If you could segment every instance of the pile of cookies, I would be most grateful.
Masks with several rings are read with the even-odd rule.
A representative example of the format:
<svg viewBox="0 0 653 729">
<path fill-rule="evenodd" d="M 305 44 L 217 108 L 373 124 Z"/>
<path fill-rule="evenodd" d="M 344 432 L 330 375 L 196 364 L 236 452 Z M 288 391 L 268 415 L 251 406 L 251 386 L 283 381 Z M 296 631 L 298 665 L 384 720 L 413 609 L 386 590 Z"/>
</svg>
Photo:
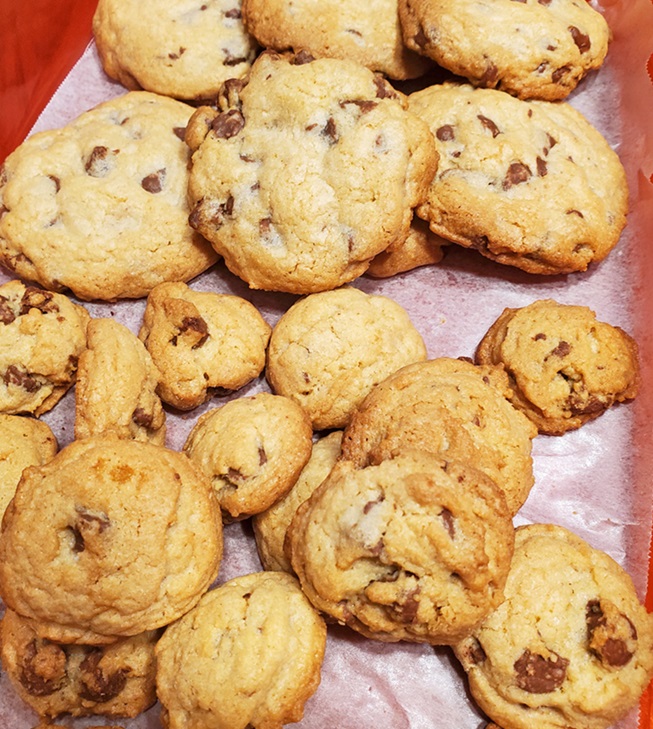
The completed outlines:
<svg viewBox="0 0 653 729">
<path fill-rule="evenodd" d="M 329 625 L 340 624 L 370 640 L 452 646 L 478 708 L 502 729 L 608 727 L 633 707 L 653 676 L 653 625 L 628 575 L 614 560 L 560 525 L 513 523 L 535 484 L 531 445 L 540 436 L 563 436 L 637 396 L 640 385 L 637 344 L 625 330 L 599 320 L 592 309 L 547 298 L 505 309 L 467 356 L 430 356 L 422 335 L 402 305 L 351 285 L 363 274 L 384 279 L 441 261 L 448 246 L 461 246 L 528 275 L 575 274 L 607 258 L 626 225 L 628 194 L 623 164 L 604 138 L 566 99 L 586 74 L 602 66 L 610 33 L 602 16 L 582 0 L 385 0 L 372 10 L 352 3 L 252 0 L 166 1 L 100 0 L 93 22 L 102 68 L 126 90 L 61 128 L 33 135 L 6 159 L 0 178 L 0 261 L 16 278 L 0 286 L 0 441 L 3 445 L 0 548 L 0 658 L 13 687 L 48 726 L 61 715 L 135 718 L 158 701 L 164 727 L 272 728 L 299 721 L 319 684 Z M 225 525 L 250 520 L 262 570 L 220 581 Z M 201 290 L 192 280 L 211 271 L 285 298 L 285 310 L 275 323 L 243 295 Z M 74 399 L 74 438 L 62 448 L 43 419 L 67 394 Z M 90 304 L 120 302 L 144 305 L 135 331 L 112 316 L 92 316 Z M 167 447 L 170 417 L 192 422 L 182 448 Z"/>
</svg>

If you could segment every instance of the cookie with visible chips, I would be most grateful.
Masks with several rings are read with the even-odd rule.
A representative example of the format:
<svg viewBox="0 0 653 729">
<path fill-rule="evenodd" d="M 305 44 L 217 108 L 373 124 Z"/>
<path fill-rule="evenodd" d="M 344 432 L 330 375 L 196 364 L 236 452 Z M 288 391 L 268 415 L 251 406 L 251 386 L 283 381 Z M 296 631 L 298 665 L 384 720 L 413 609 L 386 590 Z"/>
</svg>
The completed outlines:
<svg viewBox="0 0 653 729">
<path fill-rule="evenodd" d="M 453 648 L 468 676 L 471 695 L 491 719 L 506 729 L 550 729 L 563 726 L 572 729 L 606 729 L 634 707 L 653 675 L 653 617 L 640 602 L 630 576 L 607 554 L 596 549 L 564 527 L 548 524 L 534 524 L 517 528 L 512 564 L 505 587 L 505 600 L 472 634 Z"/>
</svg>

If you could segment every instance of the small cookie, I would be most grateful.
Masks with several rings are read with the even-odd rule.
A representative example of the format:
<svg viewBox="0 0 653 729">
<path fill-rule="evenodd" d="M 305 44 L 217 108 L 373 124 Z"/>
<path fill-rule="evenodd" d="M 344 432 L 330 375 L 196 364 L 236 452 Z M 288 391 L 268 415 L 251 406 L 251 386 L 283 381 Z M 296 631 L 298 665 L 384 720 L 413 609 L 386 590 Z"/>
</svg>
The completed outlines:
<svg viewBox="0 0 653 729">
<path fill-rule="evenodd" d="M 149 0 L 146 4 L 135 0 L 99 0 L 93 19 L 93 32 L 100 59 L 105 72 L 129 89 L 143 89 L 160 94 L 186 100 L 204 100 L 215 96 L 223 82 L 232 78 L 240 78 L 246 74 L 257 53 L 257 43 L 243 27 L 241 16 L 240 0 L 204 0 L 196 3 L 183 0 Z"/>
<path fill-rule="evenodd" d="M 373 387 L 402 366 L 427 359 L 425 343 L 404 309 L 389 297 L 368 294 L 351 286 L 335 290 L 310 295 L 296 302 L 279 319 L 273 330 L 268 349 L 266 375 L 274 392 L 293 399 L 309 414 L 314 430 L 342 428 L 348 423 L 353 412 Z"/>
<path fill-rule="evenodd" d="M 537 433 L 535 426 L 507 400 L 511 393 L 506 373 L 498 366 L 476 366 L 462 359 L 438 358 L 406 366 L 375 387 L 364 401 L 345 430 L 342 445 L 343 457 L 361 467 L 379 463 L 408 447 L 441 454 L 443 458 L 472 463 L 496 482 L 504 492 L 510 510 L 514 515 L 525 501 L 534 482 L 530 443 Z"/>
<path fill-rule="evenodd" d="M 288 398 L 263 392 L 253 396 L 235 399 L 222 406 L 205 412 L 197 421 L 190 433 L 183 448 L 184 452 L 203 472 L 211 482 L 226 521 L 241 520 L 267 509 L 292 487 L 311 455 L 312 431 L 310 420 L 300 406 Z"/>
<path fill-rule="evenodd" d="M 454 648 L 468 675 L 471 693 L 486 714 L 506 729 L 534 729 L 558 727 L 573 729 L 606 729 L 633 707 L 653 676 L 653 617 L 640 602 L 630 577 L 614 560 L 562 527 L 548 524 L 536 524 L 517 528 L 513 561 L 505 588 L 505 600 L 472 634 Z"/>
<path fill-rule="evenodd" d="M 42 717 L 55 718 L 62 714 L 77 716 L 97 715 L 135 717 L 156 702 L 154 647 L 159 636 L 159 631 L 151 631 L 115 642 L 105 647 L 61 644 L 40 637 L 33 629 L 30 623 L 11 610 L 7 610 L 0 624 L 0 640 L 2 665 L 18 695 Z"/>
<path fill-rule="evenodd" d="M 217 389 L 237 390 L 260 375 L 265 365 L 266 349 L 269 340 L 271 329 L 254 305 L 239 296 L 195 291 L 183 283 L 162 283 L 149 294 L 139 335 L 162 374 L 158 391 L 165 402 L 179 409 L 188 410 L 199 406 L 213 395 Z"/>
<path fill-rule="evenodd" d="M 542 300 L 518 309 L 506 308 L 485 335 L 477 348 L 476 361 L 480 364 L 502 364 L 509 377 L 512 391 L 511 402 L 535 423 L 540 433 L 560 435 L 598 417 L 614 404 L 635 398 L 640 382 L 637 344 L 630 335 L 620 328 L 597 320 L 594 312 L 586 306 L 563 305 L 551 300 Z"/>
<path fill-rule="evenodd" d="M 284 56 L 269 51 L 261 54 L 253 65 L 247 83 L 232 86 L 221 113 L 202 106 L 191 119 L 186 139 L 194 151 L 190 176 L 191 225 L 211 242 L 230 270 L 254 288 L 301 294 L 333 289 L 362 275 L 377 252 L 402 244 L 408 234 L 413 208 L 423 201 L 437 165 L 433 139 L 425 124 L 404 108 L 405 102 L 382 77 L 352 61 L 326 58 L 316 59 L 305 53 Z"/>
<path fill-rule="evenodd" d="M 143 344 L 127 327 L 112 319 L 98 318 L 91 321 L 87 329 L 87 349 L 80 354 L 75 392 L 75 439 L 108 433 L 124 438 L 164 445 L 166 416 L 156 390 L 161 375 Z"/>
<path fill-rule="evenodd" d="M 566 98 L 588 72 L 600 68 L 607 54 L 610 32 L 604 17 L 583 0 L 464 0 L 399 0 L 399 9 L 404 39 L 408 47 L 435 60 L 439 65 L 481 87 L 498 88 L 521 98 L 535 98 L 553 101 Z"/>
<path fill-rule="evenodd" d="M 339 461 L 321 486 L 299 507 L 288 532 L 288 545 L 292 565 L 307 596 L 317 608 L 368 637 L 390 642 L 402 640 L 448 645 L 463 639 L 501 600 L 513 550 L 514 531 L 503 493 L 488 477 L 467 464 L 447 461 L 426 452 L 409 451 L 377 465 L 361 469 L 346 461 Z"/>
<path fill-rule="evenodd" d="M 302 470 L 295 484 L 285 495 L 266 510 L 253 516 L 252 524 L 259 556 L 264 569 L 292 572 L 292 567 L 286 553 L 285 545 L 287 530 L 298 508 L 327 477 L 340 455 L 342 431 L 335 431 L 313 443 L 310 459 Z"/>
<path fill-rule="evenodd" d="M 447 83 L 411 93 L 408 107 L 430 125 L 441 160 L 425 203 L 417 207 L 417 214 L 429 222 L 432 231 L 467 248 L 474 248 L 489 259 L 537 274 L 562 274 L 586 270 L 589 265 L 603 260 L 616 245 L 626 222 L 628 191 L 624 167 L 604 137 L 570 104 L 539 101 L 524 101 L 497 90 Z"/>
<path fill-rule="evenodd" d="M 157 664 L 157 692 L 162 705 L 162 724 L 169 729 L 244 727 L 279 728 L 302 719 L 305 703 L 318 687 L 326 640 L 326 625 L 303 594 L 295 578 L 283 572 L 259 572 L 235 578 L 217 587 L 205 595 L 196 607 L 167 629 L 156 648 Z"/>
<path fill-rule="evenodd" d="M 33 418 L 14 415 L 0 414 L 0 523 L 3 514 L 14 495 L 18 483 L 24 469 L 30 466 L 39 466 L 48 462 L 56 455 L 58 448 L 57 439 L 48 425 L 44 422 Z"/>
<path fill-rule="evenodd" d="M 390 251 L 384 251 L 376 255 L 372 260 L 365 274 L 375 278 L 386 278 L 424 266 L 439 263 L 444 256 L 444 248 L 451 243 L 431 231 L 426 221 L 413 217 L 409 233 L 403 244 Z"/>
<path fill-rule="evenodd" d="M 33 286 L 28 286 L 17 280 L 12 280 L 0 286 L 0 412 L 11 414 L 32 414 L 38 417 L 54 407 L 75 382 L 78 359 L 86 344 L 86 329 L 90 316 L 84 307 L 75 304 L 64 295 L 51 293 Z"/>
<path fill-rule="evenodd" d="M 204 475 L 182 454 L 149 443 L 102 436 L 71 442 L 46 465 L 25 470 L 15 495 L 5 514 L 0 540 L 0 594 L 8 608 L 36 621 L 40 636 L 63 643 L 102 643 L 164 626 L 191 608 L 216 578 L 222 554 L 222 528 L 217 501 Z"/>
<path fill-rule="evenodd" d="M 178 101 L 144 91 L 134 91 L 100 104 L 60 129 L 45 131 L 29 137 L 5 161 L 0 177 L 0 262 L 22 278 L 31 280 L 54 292 L 69 289 L 82 300 L 110 300 L 145 296 L 156 284 L 169 280 L 189 280 L 211 266 L 218 258 L 213 250 L 188 224 L 189 209 L 186 199 L 189 153 L 184 141 L 185 128 L 194 109 Z"/>
<path fill-rule="evenodd" d="M 318 4 L 305 0 L 243 0 L 242 9 L 243 21 L 247 29 L 264 47 L 279 51 L 306 51 L 315 57 L 327 57 L 353 60 L 392 79 L 408 79 L 420 76 L 433 65 L 429 60 L 404 45 L 399 18 L 397 0 L 382 0 L 372 5 L 366 5 L 355 0 L 323 0 Z"/>
</svg>

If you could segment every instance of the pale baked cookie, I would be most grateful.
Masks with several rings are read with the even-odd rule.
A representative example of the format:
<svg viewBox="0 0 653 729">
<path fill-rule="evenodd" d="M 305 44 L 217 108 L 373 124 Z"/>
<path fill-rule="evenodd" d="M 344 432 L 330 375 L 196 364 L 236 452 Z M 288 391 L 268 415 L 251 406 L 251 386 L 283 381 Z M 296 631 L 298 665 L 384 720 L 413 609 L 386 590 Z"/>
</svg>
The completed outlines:
<svg viewBox="0 0 653 729">
<path fill-rule="evenodd" d="M 366 272 L 368 276 L 379 278 L 385 278 L 423 266 L 439 263 L 444 255 L 444 248 L 451 243 L 430 230 L 427 222 L 414 216 L 409 233 L 403 244 L 390 251 L 384 251 L 376 255 L 372 260 Z"/>
<path fill-rule="evenodd" d="M 406 79 L 421 76 L 432 64 L 422 55 L 408 49 L 404 44 L 399 20 L 397 0 L 379 0 L 371 5 L 354 0 L 322 0 L 317 4 L 308 0 L 242 0 L 242 12 L 244 25 L 264 47 L 280 51 L 306 51 L 316 57 L 327 57 L 353 60 L 392 79 Z"/>
<path fill-rule="evenodd" d="M 124 438 L 165 445 L 166 415 L 156 391 L 160 378 L 160 373 L 142 342 L 123 324 L 108 318 L 98 318 L 91 321 L 87 329 L 87 348 L 80 354 L 75 392 L 75 435 L 77 439 L 108 433 Z"/>
<path fill-rule="evenodd" d="M 314 430 L 341 428 L 348 423 L 353 412 L 373 387 L 402 366 L 427 359 L 425 343 L 404 308 L 388 297 L 368 294 L 351 286 L 335 290 L 309 295 L 293 304 L 278 321 L 273 330 L 268 349 L 266 375 L 274 392 L 293 399 L 309 414 Z"/>
<path fill-rule="evenodd" d="M 258 553 L 263 567 L 267 570 L 278 570 L 292 573 L 292 567 L 286 553 L 285 545 L 287 530 L 299 506 L 310 497 L 314 490 L 324 481 L 339 458 L 342 436 L 342 431 L 334 431 L 313 443 L 310 459 L 302 470 L 295 484 L 285 495 L 266 510 L 253 516 L 252 522 Z"/>
<path fill-rule="evenodd" d="M 139 335 L 162 374 L 158 392 L 166 403 L 183 410 L 195 408 L 211 397 L 217 389 L 238 390 L 261 373 L 265 365 L 266 351 L 271 329 L 254 305 L 239 296 L 191 290 L 185 283 L 170 283 L 159 284 L 149 295 Z"/>
<path fill-rule="evenodd" d="M 601 66 L 607 53 L 610 33 L 606 20 L 584 0 L 399 0 L 399 10 L 406 46 L 435 60 L 439 65 L 481 87 L 498 88 L 521 98 L 538 98 L 552 101 L 564 99 L 587 73 Z"/>
<path fill-rule="evenodd" d="M 511 402 L 535 423 L 540 433 L 560 435 L 598 417 L 614 404 L 635 398 L 640 382 L 637 343 L 623 329 L 597 320 L 595 313 L 586 306 L 560 304 L 552 300 L 540 300 L 518 309 L 505 309 L 485 335 L 477 348 L 476 361 L 481 364 L 502 364 L 509 376 L 512 390 Z"/>
<path fill-rule="evenodd" d="M 156 702 L 154 647 L 159 636 L 159 631 L 150 631 L 103 646 L 68 645 L 44 639 L 35 632 L 31 624 L 13 611 L 7 609 L 0 625 L 0 640 L 2 665 L 18 695 L 40 716 L 54 718 L 60 715 L 85 716 L 94 715 L 135 717 Z"/>
<path fill-rule="evenodd" d="M 0 286 L 0 412 L 11 414 L 31 414 L 39 416 L 53 408 L 75 382 L 79 356 L 86 345 L 86 328 L 91 316 L 84 307 L 74 303 L 64 295 L 51 293 L 33 286 L 28 286 L 17 280 L 12 280 Z"/>
<path fill-rule="evenodd" d="M 514 531 L 503 493 L 489 478 L 466 463 L 444 460 L 427 452 L 409 451 L 376 465 L 361 469 L 346 461 L 339 461 L 321 486 L 299 508 L 288 530 L 288 544 L 291 563 L 306 594 L 318 609 L 369 637 L 389 642 L 403 640 L 447 645 L 462 639 L 501 601 L 513 549 Z"/>
<path fill-rule="evenodd" d="M 8 504 L 13 497 L 18 483 L 24 469 L 30 466 L 40 466 L 52 459 L 57 452 L 58 446 L 57 439 L 49 426 L 44 422 L 33 418 L 14 415 L 0 414 L 0 521 Z"/>
<path fill-rule="evenodd" d="M 224 256 L 227 267 L 253 288 L 308 294 L 334 288 L 363 274 L 375 254 L 402 243 L 408 234 L 413 208 L 423 201 L 437 165 L 433 139 L 425 123 L 405 109 L 405 102 L 382 77 L 352 61 L 325 58 L 314 60 L 308 54 L 284 55 L 265 51 L 254 63 L 247 83 L 233 85 L 226 91 L 220 112 L 202 106 L 191 119 L 186 139 L 193 151 L 189 190 L 192 211 L 189 222 Z"/>
<path fill-rule="evenodd" d="M 179 99 L 194 100 L 208 99 L 215 96 L 224 81 L 245 75 L 257 53 L 257 43 L 242 25 L 240 0 L 149 0 L 146 4 L 135 0 L 99 0 L 93 20 L 93 28 L 96 45 L 105 72 L 129 89 L 143 89 Z"/>
<path fill-rule="evenodd" d="M 530 443 L 537 433 L 535 426 L 507 400 L 511 393 L 506 373 L 499 366 L 476 366 L 468 361 L 443 357 L 404 367 L 375 387 L 363 402 L 344 432 L 342 447 L 343 457 L 360 467 L 381 462 L 408 447 L 441 454 L 445 458 L 471 463 L 493 479 L 504 492 L 509 509 L 514 515 L 525 501 L 534 482 Z"/>
<path fill-rule="evenodd" d="M 107 300 L 145 296 L 157 283 L 169 280 L 190 280 L 218 260 L 214 250 L 188 224 L 189 209 L 186 200 L 189 153 L 184 141 L 184 131 L 193 110 L 189 105 L 156 94 L 134 91 L 96 106 L 62 128 L 34 134 L 6 158 L 0 178 L 0 262 L 19 276 L 58 292 L 68 288 L 81 300 Z"/>
<path fill-rule="evenodd" d="M 564 102 L 524 101 L 497 90 L 447 83 L 410 94 L 408 107 L 430 125 L 440 156 L 440 163 L 425 203 L 417 208 L 417 214 L 429 222 L 431 230 L 464 247 L 473 248 L 490 259 L 536 274 L 560 274 L 586 270 L 591 263 L 601 262 L 616 245 L 626 221 L 628 194 L 625 172 L 618 157 L 601 134 L 576 109 Z"/>
<path fill-rule="evenodd" d="M 203 472 L 211 482 L 226 522 L 240 520 L 261 512 L 270 507 L 292 487 L 311 455 L 312 441 L 312 430 L 309 417 L 298 404 L 288 398 L 263 392 L 253 396 L 239 398 L 204 413 L 190 432 L 183 449 L 188 456 Z"/>
<path fill-rule="evenodd" d="M 0 595 L 9 608 L 37 622 L 40 636 L 60 642 L 101 643 L 162 627 L 191 608 L 216 578 L 222 554 L 222 529 L 218 505 L 206 477 L 182 454 L 148 443 L 102 436 L 72 442 L 43 467 L 26 469 L 5 515 L 0 540 Z"/>
<path fill-rule="evenodd" d="M 505 590 L 505 600 L 470 636 L 454 648 L 468 675 L 471 694 L 489 717 L 506 729 L 605 729 L 634 707 L 653 675 L 653 618 L 640 603 L 630 576 L 612 559 L 564 528 L 547 524 L 537 524 L 518 528 L 516 534 L 515 551 Z"/>
<path fill-rule="evenodd" d="M 259 572 L 235 578 L 217 587 L 205 595 L 197 606 L 168 629 L 157 645 L 157 691 L 162 707 L 162 723 L 168 729 L 222 729 L 226 727 L 253 727 L 280 729 L 284 725 L 302 720 L 305 702 L 318 688 L 326 641 L 326 625 L 303 594 L 295 578 L 283 572 Z"/>
</svg>

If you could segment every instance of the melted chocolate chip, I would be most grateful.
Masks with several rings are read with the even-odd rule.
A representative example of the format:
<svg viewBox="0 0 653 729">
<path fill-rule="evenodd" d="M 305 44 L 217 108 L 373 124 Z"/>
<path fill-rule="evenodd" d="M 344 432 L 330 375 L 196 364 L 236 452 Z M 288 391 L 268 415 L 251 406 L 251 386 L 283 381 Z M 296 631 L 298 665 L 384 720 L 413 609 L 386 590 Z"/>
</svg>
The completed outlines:
<svg viewBox="0 0 653 729">
<path fill-rule="evenodd" d="M 509 167 L 503 182 L 502 186 L 504 190 L 507 190 L 514 186 L 528 181 L 528 180 L 532 175 L 530 168 L 525 164 L 521 162 L 514 162 Z"/>
<path fill-rule="evenodd" d="M 225 17 L 232 19 L 240 19 L 242 16 L 241 11 L 239 7 L 234 7 L 224 13 Z"/>
<path fill-rule="evenodd" d="M 479 115 L 476 117 L 480 120 L 483 127 L 487 129 L 492 135 L 494 139 L 501 133 L 494 121 L 483 115 Z"/>
<path fill-rule="evenodd" d="M 54 300 L 54 294 L 36 287 L 28 286 L 25 290 L 21 299 L 19 314 L 24 315 L 31 309 L 36 309 L 44 313 L 59 313 L 60 309 L 58 305 Z"/>
<path fill-rule="evenodd" d="M 16 319 L 16 315 L 13 311 L 11 307 L 7 298 L 3 296 L 0 296 L 0 320 L 3 324 L 7 325 L 12 323 Z"/>
<path fill-rule="evenodd" d="M 162 168 L 148 175 L 141 180 L 141 185 L 145 191 L 154 194 L 161 192 L 165 183 L 166 169 Z"/>
<path fill-rule="evenodd" d="M 455 534 L 455 519 L 451 511 L 445 508 L 444 507 L 440 513 L 440 516 L 448 533 L 450 538 L 454 540 Z"/>
<path fill-rule="evenodd" d="M 485 651 L 480 643 L 476 638 L 472 638 L 470 645 L 465 647 L 466 655 L 468 660 L 475 665 L 479 665 L 485 661 L 487 657 Z"/>
<path fill-rule="evenodd" d="M 153 415 L 149 413 L 142 408 L 138 407 L 132 412 L 132 420 L 137 426 L 147 428 L 151 428 L 153 421 Z"/>
<path fill-rule="evenodd" d="M 544 333 L 540 332 L 533 336 L 533 339 L 534 341 L 545 340 L 547 339 L 547 335 Z"/>
<path fill-rule="evenodd" d="M 259 446 L 258 450 L 259 460 L 259 466 L 264 466 L 268 461 L 267 453 L 263 447 L 264 446 Z"/>
<path fill-rule="evenodd" d="M 374 81 L 376 89 L 376 98 L 397 98 L 397 95 L 395 91 L 385 79 L 381 76 L 375 74 Z"/>
<path fill-rule="evenodd" d="M 496 65 L 491 61 L 487 60 L 485 70 L 480 80 L 481 85 L 486 86 L 491 86 L 495 85 L 498 78 L 498 69 Z"/>
<path fill-rule="evenodd" d="M 237 109 L 231 109 L 218 115 L 211 124 L 211 128 L 214 134 L 219 138 L 228 139 L 236 135 L 242 130 L 245 125 L 245 119 L 241 112 Z"/>
<path fill-rule="evenodd" d="M 311 62 L 315 60 L 315 57 L 306 50 L 302 49 L 297 53 L 291 61 L 291 65 L 303 65 Z"/>
<path fill-rule="evenodd" d="M 442 126 L 437 129 L 435 135 L 439 141 L 450 141 L 455 138 L 455 134 L 454 127 L 448 124 Z"/>
<path fill-rule="evenodd" d="M 620 668 L 629 663 L 634 654 L 632 649 L 637 638 L 637 632 L 633 624 L 628 617 L 619 611 L 610 603 L 606 603 L 605 610 L 600 600 L 596 599 L 588 601 L 586 608 L 586 621 L 588 632 L 588 648 L 604 664 L 612 668 Z"/>
<path fill-rule="evenodd" d="M 127 669 L 120 669 L 111 673 L 106 673 L 100 663 L 104 653 L 100 649 L 90 651 L 80 665 L 80 696 L 87 700 L 99 703 L 103 703 L 118 696 L 125 687 L 127 679 Z"/>
<path fill-rule="evenodd" d="M 570 209 L 566 211 L 567 216 L 572 214 L 577 216 L 581 218 L 585 218 L 582 212 L 576 209 Z"/>
<path fill-rule="evenodd" d="M 173 132 L 181 141 L 185 141 L 185 139 L 186 127 L 173 127 Z"/>
<path fill-rule="evenodd" d="M 558 83 L 568 74 L 570 70 L 570 66 L 563 66 L 556 69 L 552 74 L 552 80 L 554 83 Z"/>
<path fill-rule="evenodd" d="M 538 156 L 536 160 L 537 170 L 538 176 L 542 177 L 547 175 L 548 171 L 547 164 L 545 160 Z"/>
<path fill-rule="evenodd" d="M 66 654 L 62 648 L 48 641 L 34 639 L 25 649 L 20 668 L 19 681 L 29 694 L 40 697 L 51 695 L 61 688 L 66 678 Z"/>
<path fill-rule="evenodd" d="M 578 48 L 581 53 L 586 53 L 591 47 L 591 42 L 589 36 L 583 33 L 577 27 L 573 26 L 569 26 L 568 29 L 570 33 L 575 44 Z"/>
<path fill-rule="evenodd" d="M 236 56 L 232 55 L 228 48 L 222 48 L 224 56 L 223 64 L 230 67 L 238 65 L 246 62 L 247 58 L 243 56 Z"/>
<path fill-rule="evenodd" d="M 338 139 L 337 131 L 335 121 L 333 117 L 329 117 L 325 126 L 323 130 L 322 129 L 322 134 L 327 137 L 330 143 L 334 144 Z"/>
<path fill-rule="evenodd" d="M 527 649 L 514 664 L 517 685 L 523 690 L 532 693 L 549 693 L 560 687 L 565 681 L 569 661 L 552 651 L 549 659 L 536 653 L 532 653 Z"/>
<path fill-rule="evenodd" d="M 396 615 L 399 621 L 409 624 L 416 620 L 419 608 L 419 603 L 418 599 L 420 591 L 420 587 L 416 586 L 405 594 L 400 601 L 393 605 L 393 611 Z"/>
<path fill-rule="evenodd" d="M 87 174 L 93 177 L 104 177 L 109 173 L 113 165 L 112 162 L 117 150 L 111 151 L 105 146 L 95 146 L 85 163 L 85 170 Z"/>
<path fill-rule="evenodd" d="M 559 357 L 563 357 L 568 355 L 571 351 L 571 346 L 567 341 L 561 340 L 555 348 L 551 351 L 551 355 Z"/>
<path fill-rule="evenodd" d="M 18 368 L 16 365 L 10 365 L 4 373 L 3 378 L 5 385 L 15 385 L 22 388 L 29 393 L 33 393 L 37 391 L 41 388 L 41 383 L 33 376 L 27 372 Z"/>
<path fill-rule="evenodd" d="M 378 102 L 371 100 L 364 99 L 360 100 L 355 100 L 350 100 L 341 101 L 339 104 L 341 108 L 345 108 L 348 105 L 356 105 L 360 109 L 362 113 L 366 113 L 370 111 L 375 108 L 378 104 Z"/>
</svg>

